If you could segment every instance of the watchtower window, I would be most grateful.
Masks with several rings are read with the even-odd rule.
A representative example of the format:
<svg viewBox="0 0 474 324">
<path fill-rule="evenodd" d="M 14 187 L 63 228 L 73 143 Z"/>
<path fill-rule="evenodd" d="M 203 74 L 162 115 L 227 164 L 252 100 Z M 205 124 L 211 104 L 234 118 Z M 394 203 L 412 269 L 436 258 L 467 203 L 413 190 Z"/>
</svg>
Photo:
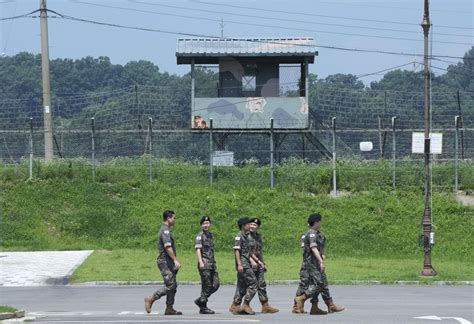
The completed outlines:
<svg viewBox="0 0 474 324">
<path fill-rule="evenodd" d="M 256 75 L 243 75 L 242 78 L 242 91 L 256 91 Z"/>
</svg>

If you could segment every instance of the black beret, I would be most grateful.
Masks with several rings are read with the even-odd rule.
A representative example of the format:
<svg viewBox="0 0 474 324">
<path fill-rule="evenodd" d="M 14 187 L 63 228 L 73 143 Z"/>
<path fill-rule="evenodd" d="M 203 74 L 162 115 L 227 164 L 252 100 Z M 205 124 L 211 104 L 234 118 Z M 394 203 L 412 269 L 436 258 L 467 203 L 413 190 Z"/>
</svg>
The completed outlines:
<svg viewBox="0 0 474 324">
<path fill-rule="evenodd" d="M 250 223 L 250 219 L 247 217 L 242 217 L 244 218 L 240 218 L 237 223 L 239 227 L 239 228 L 244 225 Z"/>
<path fill-rule="evenodd" d="M 211 222 L 211 221 L 210 217 L 206 216 L 202 216 L 201 220 L 200 221 L 201 226 L 205 221 L 207 221 Z"/>
<path fill-rule="evenodd" d="M 307 222 L 310 223 L 312 223 L 321 221 L 321 217 L 322 218 L 320 214 L 316 213 L 309 215 Z"/>
<path fill-rule="evenodd" d="M 259 227 L 261 224 L 261 223 L 260 219 L 256 218 L 251 218 L 250 220 L 251 224 L 252 222 L 257 224 Z"/>
</svg>

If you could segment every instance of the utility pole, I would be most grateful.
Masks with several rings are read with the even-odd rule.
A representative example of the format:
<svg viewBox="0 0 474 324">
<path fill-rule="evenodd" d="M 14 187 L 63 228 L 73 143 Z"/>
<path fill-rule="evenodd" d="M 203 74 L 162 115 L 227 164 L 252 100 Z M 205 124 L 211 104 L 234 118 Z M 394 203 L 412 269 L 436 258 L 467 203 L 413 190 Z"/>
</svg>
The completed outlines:
<svg viewBox="0 0 474 324">
<path fill-rule="evenodd" d="M 44 138 L 45 160 L 50 162 L 53 158 L 53 138 L 52 115 L 50 83 L 49 54 L 48 35 L 47 12 L 46 0 L 40 0 L 40 13 L 41 35 L 42 64 L 42 76 L 43 98 L 43 108 L 44 130 Z"/>
<path fill-rule="evenodd" d="M 436 272 L 433 268 L 431 262 L 431 254 L 432 238 L 432 234 L 431 201 L 431 190 L 430 149 L 430 131 L 431 127 L 430 122 L 430 75 L 428 57 L 428 40 L 429 30 L 431 25 L 429 17 L 429 0 L 424 0 L 424 13 L 423 20 L 421 25 L 423 29 L 424 37 L 424 138 L 424 176 L 425 180 L 424 203 L 424 211 L 422 224 L 423 226 L 423 237 L 424 263 L 421 275 L 424 276 L 435 276 Z"/>
</svg>

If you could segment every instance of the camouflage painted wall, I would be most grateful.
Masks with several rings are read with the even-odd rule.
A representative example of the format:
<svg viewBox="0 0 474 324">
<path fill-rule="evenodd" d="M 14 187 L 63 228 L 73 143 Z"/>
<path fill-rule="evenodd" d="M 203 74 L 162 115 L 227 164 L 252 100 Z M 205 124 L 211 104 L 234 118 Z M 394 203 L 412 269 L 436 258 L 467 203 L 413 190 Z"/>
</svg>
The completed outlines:
<svg viewBox="0 0 474 324">
<path fill-rule="evenodd" d="M 220 98 L 195 98 L 191 121 L 193 129 L 208 128 L 210 124 L 208 120 L 213 119 L 213 127 L 217 129 L 266 129 L 270 128 L 270 119 L 274 118 L 274 128 L 281 129 L 300 129 L 308 127 L 308 106 L 304 97 L 224 97 Z"/>
</svg>

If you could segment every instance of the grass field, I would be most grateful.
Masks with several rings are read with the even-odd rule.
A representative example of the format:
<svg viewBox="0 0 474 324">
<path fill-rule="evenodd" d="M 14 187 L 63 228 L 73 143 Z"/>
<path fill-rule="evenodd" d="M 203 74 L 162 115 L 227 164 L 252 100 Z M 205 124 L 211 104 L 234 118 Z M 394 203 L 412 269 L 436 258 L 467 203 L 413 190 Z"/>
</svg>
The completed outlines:
<svg viewBox="0 0 474 324">
<path fill-rule="evenodd" d="M 255 165 L 218 170 L 215 185 L 211 188 L 207 183 L 207 166 L 171 161 L 154 161 L 154 181 L 150 182 L 146 171 L 146 159 L 119 159 L 98 166 L 96 182 L 91 180 L 90 166 L 85 160 L 63 160 L 50 163 L 35 161 L 33 180 L 28 180 L 25 164 L 14 166 L 0 165 L 0 250 L 18 251 L 98 249 L 72 278 L 78 282 L 110 280 L 136 281 L 161 279 L 154 263 L 157 231 L 161 225 L 163 209 L 173 209 L 177 215 L 177 223 L 173 231 L 177 247 L 184 266 L 178 277 L 181 281 L 198 281 L 194 255 L 194 239 L 199 229 L 199 220 L 202 215 L 211 215 L 217 251 L 229 251 L 217 253 L 223 282 L 233 282 L 235 274 L 230 246 L 237 231 L 236 220 L 243 216 L 259 216 L 262 220 L 262 233 L 269 265 L 268 280 L 282 280 L 297 279 L 300 262 L 299 236 L 306 230 L 306 220 L 309 214 L 316 211 L 323 215 L 323 230 L 327 236 L 329 280 L 339 282 L 370 280 L 389 282 L 400 280 L 418 280 L 422 264 L 422 251 L 419 245 L 423 212 L 423 194 L 419 167 L 401 165 L 399 172 L 408 176 L 400 180 L 400 188 L 393 193 L 390 182 L 389 162 L 383 161 L 370 164 L 355 161 L 350 165 L 352 173 L 340 172 L 339 184 L 346 194 L 336 199 L 328 195 L 331 184 L 331 168 L 327 163 L 313 164 L 296 161 L 278 167 L 276 189 L 268 189 L 268 168 L 260 168 Z M 431 207 L 436 238 L 433 262 L 440 274 L 436 280 L 473 280 L 474 208 L 461 205 L 452 193 L 452 165 L 433 166 L 434 184 Z M 462 183 L 466 191 L 474 187 L 473 163 L 468 161 L 462 165 Z"/>
<path fill-rule="evenodd" d="M 327 273 L 330 283 L 353 283 L 357 281 L 378 281 L 382 283 L 391 283 L 401 280 L 405 281 L 420 280 L 427 283 L 434 280 L 447 280 L 459 281 L 474 280 L 474 269 L 471 262 L 437 259 L 435 253 L 433 259 L 434 268 L 439 272 L 438 276 L 427 279 L 421 279 L 419 275 L 421 271 L 423 262 L 421 253 L 418 259 L 390 258 L 363 258 L 347 257 L 333 258 L 329 256 L 326 260 Z M 124 281 L 128 282 L 147 281 L 163 281 L 155 262 L 157 253 L 153 251 L 131 250 L 120 250 L 108 251 L 100 250 L 94 252 L 74 274 L 72 278 L 73 283 L 99 281 Z M 298 280 L 301 261 L 300 253 L 284 255 L 270 255 L 265 258 L 270 270 L 266 273 L 266 280 L 270 282 L 282 280 Z M 231 284 L 235 282 L 235 269 L 232 251 L 216 253 L 219 275 L 222 283 Z M 200 280 L 196 266 L 195 255 L 189 252 L 183 253 L 178 252 L 178 258 L 183 265 L 177 276 L 179 281 L 196 282 Z"/>
</svg>

